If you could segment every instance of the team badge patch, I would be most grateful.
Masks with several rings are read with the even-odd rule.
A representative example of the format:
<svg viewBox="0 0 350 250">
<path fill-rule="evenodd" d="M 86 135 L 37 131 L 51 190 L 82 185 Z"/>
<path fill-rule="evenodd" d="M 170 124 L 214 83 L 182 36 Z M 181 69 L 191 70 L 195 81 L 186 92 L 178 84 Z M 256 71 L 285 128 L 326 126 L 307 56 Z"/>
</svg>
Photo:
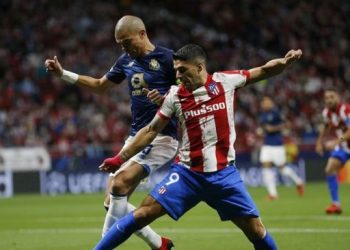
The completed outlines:
<svg viewBox="0 0 350 250">
<path fill-rule="evenodd" d="M 158 193 L 160 194 L 164 194 L 167 190 L 165 186 L 163 186 L 159 188 Z"/>
<path fill-rule="evenodd" d="M 150 63 L 149 64 L 149 68 L 152 70 L 159 70 L 160 66 L 159 62 L 155 59 L 151 59 Z"/>
<path fill-rule="evenodd" d="M 208 86 L 209 90 L 212 94 L 217 95 L 219 94 L 219 90 L 216 83 L 214 82 L 210 83 Z"/>
</svg>

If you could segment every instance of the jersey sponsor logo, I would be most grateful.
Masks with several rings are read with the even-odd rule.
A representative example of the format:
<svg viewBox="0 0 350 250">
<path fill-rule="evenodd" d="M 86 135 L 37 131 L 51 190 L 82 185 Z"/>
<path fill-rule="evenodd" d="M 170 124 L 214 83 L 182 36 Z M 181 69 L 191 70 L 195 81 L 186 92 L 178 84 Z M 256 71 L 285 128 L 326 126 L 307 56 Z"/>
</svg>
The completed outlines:
<svg viewBox="0 0 350 250">
<path fill-rule="evenodd" d="M 222 110 L 226 108 L 226 106 L 225 102 L 221 102 L 219 103 L 214 104 L 210 105 L 207 105 L 203 104 L 200 109 L 194 110 L 185 111 L 184 113 L 185 119 L 189 118 L 190 117 L 196 117 L 200 115 L 204 115 L 211 112 L 219 110 Z"/>
<path fill-rule="evenodd" d="M 159 62 L 155 59 L 151 59 L 150 63 L 149 64 L 149 68 L 152 70 L 159 70 L 160 66 Z"/>
<path fill-rule="evenodd" d="M 148 84 L 144 81 L 144 73 L 135 73 L 131 78 L 130 82 L 132 86 L 133 90 L 132 91 L 132 96 L 138 96 L 143 95 L 142 90 L 144 88 L 148 88 Z"/>
<path fill-rule="evenodd" d="M 217 86 L 216 82 L 213 82 L 208 85 L 209 90 L 212 94 L 217 95 L 219 94 L 219 90 Z"/>
</svg>

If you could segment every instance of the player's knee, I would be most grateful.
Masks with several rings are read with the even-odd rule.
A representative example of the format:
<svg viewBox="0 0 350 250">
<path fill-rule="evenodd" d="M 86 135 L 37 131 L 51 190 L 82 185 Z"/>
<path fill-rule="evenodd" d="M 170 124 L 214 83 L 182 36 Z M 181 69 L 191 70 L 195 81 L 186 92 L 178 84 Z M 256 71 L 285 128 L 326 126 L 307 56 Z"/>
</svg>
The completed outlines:
<svg viewBox="0 0 350 250">
<path fill-rule="evenodd" d="M 134 213 L 135 221 L 136 219 L 137 224 L 141 226 L 145 226 L 149 224 L 153 221 L 154 213 L 153 213 L 151 208 L 147 206 L 141 206 L 141 207 L 137 209 Z"/>
<path fill-rule="evenodd" d="M 110 198 L 109 194 L 106 194 L 105 197 L 103 205 L 106 211 L 108 211 L 110 202 Z"/>
<path fill-rule="evenodd" d="M 337 172 L 334 167 L 328 166 L 325 168 L 325 173 L 327 176 L 336 174 Z"/>
<path fill-rule="evenodd" d="M 264 237 L 265 233 L 266 230 L 264 226 L 260 220 L 257 220 L 253 223 L 252 223 L 250 227 L 248 232 L 246 232 L 246 234 L 248 237 L 250 241 L 254 241 L 260 239 L 262 239 Z"/>
<path fill-rule="evenodd" d="M 129 184 L 128 186 L 126 180 L 123 178 L 115 178 L 112 183 L 111 188 L 111 193 L 115 195 L 127 195 L 129 192 L 131 188 Z"/>
</svg>

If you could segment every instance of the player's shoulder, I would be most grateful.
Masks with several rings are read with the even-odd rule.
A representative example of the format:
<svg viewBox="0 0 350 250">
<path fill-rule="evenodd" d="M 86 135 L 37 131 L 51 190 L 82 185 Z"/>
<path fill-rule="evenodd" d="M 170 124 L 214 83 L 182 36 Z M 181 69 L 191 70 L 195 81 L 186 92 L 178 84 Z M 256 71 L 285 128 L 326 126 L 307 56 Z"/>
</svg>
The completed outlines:
<svg viewBox="0 0 350 250">
<path fill-rule="evenodd" d="M 350 110 L 350 103 L 345 103 L 345 102 L 341 104 L 341 108 L 348 110 Z"/>
<path fill-rule="evenodd" d="M 178 97 L 179 91 L 179 86 L 177 85 L 171 85 L 170 89 L 169 89 L 165 95 L 164 95 L 166 99 L 169 99 L 170 97 L 170 100 L 174 99 L 177 95 Z"/>
<path fill-rule="evenodd" d="M 121 65 L 129 63 L 131 61 L 131 57 L 126 53 L 125 52 L 121 54 L 117 59 L 115 64 L 117 65 Z"/>
<path fill-rule="evenodd" d="M 174 94 L 178 93 L 179 91 L 179 85 L 171 85 L 170 90 L 169 88 L 169 92 L 173 93 Z"/>
<path fill-rule="evenodd" d="M 170 49 L 165 47 L 159 46 L 157 45 L 154 51 L 147 56 L 147 60 L 156 60 L 160 62 L 161 64 L 166 65 L 170 68 L 172 69 L 173 67 L 173 50 Z"/>
<path fill-rule="evenodd" d="M 172 56 L 174 53 L 174 51 L 172 49 L 157 45 L 156 47 L 156 51 L 159 52 L 161 52 L 165 54 L 168 54 Z"/>
<path fill-rule="evenodd" d="M 243 78 L 247 78 L 249 73 L 248 71 L 244 70 L 226 70 L 224 71 L 218 71 L 214 73 L 213 74 L 213 80 L 219 82 L 223 82 L 235 80 L 235 79 L 240 80 Z"/>
<path fill-rule="evenodd" d="M 350 116 L 350 104 L 348 103 L 342 103 L 339 110 L 339 114 L 343 116 L 347 116 L 346 117 Z"/>
</svg>

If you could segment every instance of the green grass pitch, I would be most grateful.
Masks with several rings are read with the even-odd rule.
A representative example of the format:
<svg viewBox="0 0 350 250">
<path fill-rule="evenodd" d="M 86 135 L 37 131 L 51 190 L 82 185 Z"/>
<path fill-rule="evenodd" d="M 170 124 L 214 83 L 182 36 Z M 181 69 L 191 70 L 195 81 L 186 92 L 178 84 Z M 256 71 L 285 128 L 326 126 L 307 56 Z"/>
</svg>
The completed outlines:
<svg viewBox="0 0 350 250">
<path fill-rule="evenodd" d="M 16 249 L 37 250 L 92 249 L 99 239 L 105 213 L 102 205 L 103 195 L 98 193 L 91 195 L 64 195 L 55 197 L 34 195 L 21 195 L 8 199 L 0 199 L 0 249 Z M 340 188 L 344 213 L 339 216 L 328 216 L 324 214 L 324 208 L 329 202 L 328 194 L 325 183 L 315 183 L 306 185 L 306 192 L 303 198 L 298 197 L 294 188 L 279 187 L 280 199 L 270 202 L 264 200 L 265 192 L 264 188 L 250 188 L 249 190 L 258 206 L 264 223 L 273 235 L 280 249 L 285 250 L 345 250 L 350 249 L 350 185 L 343 184 Z M 240 231 L 231 222 L 220 222 L 216 212 L 202 203 L 182 217 L 178 223 L 166 216 L 153 223 L 152 227 L 158 232 L 171 238 L 174 242 L 177 250 L 220 250 L 233 249 L 244 250 L 253 248 Z M 128 250 L 149 249 L 139 238 L 133 236 L 118 249 Z M 147 193 L 139 192 L 134 194 L 131 200 L 136 206 Z"/>
</svg>

